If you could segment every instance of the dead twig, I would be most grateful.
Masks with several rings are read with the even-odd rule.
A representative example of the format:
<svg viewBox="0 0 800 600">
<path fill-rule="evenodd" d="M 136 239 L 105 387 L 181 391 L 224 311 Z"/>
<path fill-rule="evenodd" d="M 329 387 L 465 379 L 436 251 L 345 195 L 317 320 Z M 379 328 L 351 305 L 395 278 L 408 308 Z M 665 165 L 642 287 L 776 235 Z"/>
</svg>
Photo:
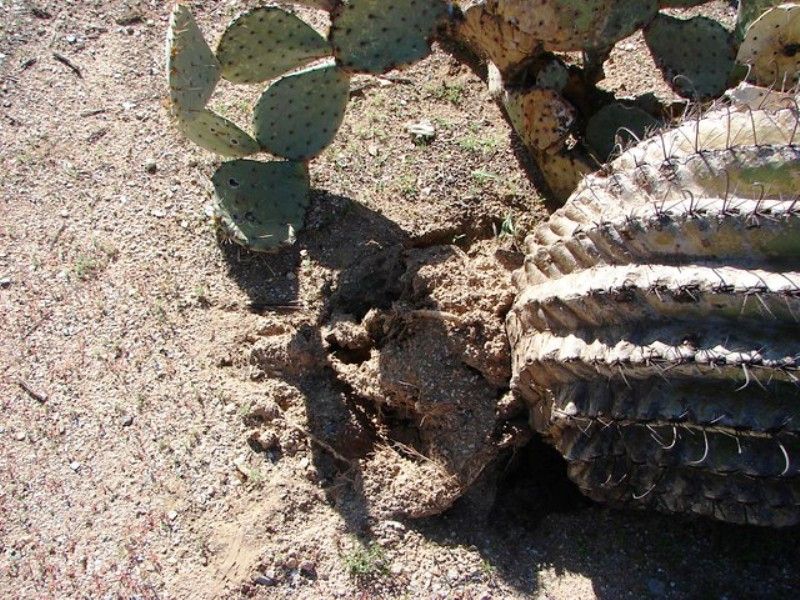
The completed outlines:
<svg viewBox="0 0 800 600">
<path fill-rule="evenodd" d="M 83 79 L 82 73 L 80 69 L 66 57 L 56 52 L 52 53 L 54 59 L 68 67 L 78 78 Z"/>
<path fill-rule="evenodd" d="M 283 418 L 287 425 L 298 432 L 307 437 L 309 441 L 317 445 L 329 453 L 335 458 L 340 461 L 352 465 L 355 461 L 344 456 L 327 443 L 317 437 L 305 428 L 289 419 L 284 414 Z"/>
<path fill-rule="evenodd" d="M 94 109 L 83 111 L 79 114 L 83 118 L 85 118 L 94 116 L 108 112 L 108 109 L 104 108 Z"/>
<path fill-rule="evenodd" d="M 49 246 L 49 250 L 52 251 L 56 244 L 67 227 L 67 223 L 62 223 L 62 224 L 54 235 L 50 242 Z"/>
<path fill-rule="evenodd" d="M 35 7 L 34 5 L 31 9 L 32 15 L 37 18 L 46 20 L 52 18 L 52 14 L 44 8 Z"/>
<path fill-rule="evenodd" d="M 38 392 L 29 386 L 26 382 L 22 380 L 18 380 L 17 383 L 20 388 L 24 391 L 32 398 L 42 404 L 46 403 L 48 399 L 47 395 Z"/>
<path fill-rule="evenodd" d="M 37 331 L 43 323 L 50 315 L 41 318 L 24 334 L 23 339 L 26 339 L 36 331 Z"/>
<path fill-rule="evenodd" d="M 416 317 L 446 321 L 457 323 L 461 323 L 461 318 L 457 315 L 444 311 L 435 310 L 417 309 L 419 310 L 414 310 L 409 313 L 412 317 Z"/>
<path fill-rule="evenodd" d="M 302 311 L 307 307 L 300 301 L 291 301 L 287 303 L 276 303 L 253 301 L 247 302 L 247 307 L 251 312 L 262 313 L 269 311 L 281 312 Z"/>
<path fill-rule="evenodd" d="M 22 62 L 19 68 L 19 72 L 22 72 L 26 70 L 36 64 L 38 59 L 36 57 L 32 57 Z"/>
</svg>

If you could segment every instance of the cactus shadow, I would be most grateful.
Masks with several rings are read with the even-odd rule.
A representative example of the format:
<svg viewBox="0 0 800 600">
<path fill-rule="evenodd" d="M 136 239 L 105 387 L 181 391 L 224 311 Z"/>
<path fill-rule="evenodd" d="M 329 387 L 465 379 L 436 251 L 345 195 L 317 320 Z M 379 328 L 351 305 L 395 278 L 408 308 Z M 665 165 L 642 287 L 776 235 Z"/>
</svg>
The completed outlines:
<svg viewBox="0 0 800 600">
<path fill-rule="evenodd" d="M 289 312 L 288 320 L 295 324 L 288 351 L 296 368 L 289 367 L 279 377 L 297 390 L 304 405 L 305 417 L 300 425 L 310 451 L 313 465 L 328 500 L 342 516 L 347 532 L 368 544 L 371 540 L 368 502 L 362 491 L 363 479 L 358 461 L 370 452 L 375 441 L 370 413 L 374 408 L 359 402 L 333 372 L 322 330 L 330 315 L 332 297 L 355 313 L 360 313 L 373 306 L 387 306 L 391 303 L 393 280 L 409 236 L 396 224 L 353 198 L 314 189 L 304 228 L 293 245 L 273 254 L 252 253 L 233 245 L 221 246 L 229 276 L 248 295 L 251 311 L 266 315 Z"/>
<path fill-rule="evenodd" d="M 551 449 L 536 439 L 526 451 L 532 454 L 517 465 L 514 473 L 499 485 L 496 503 L 489 513 L 476 514 L 467 497 L 440 519 L 420 524 L 420 530 L 429 538 L 443 544 L 474 546 L 484 558 L 484 577 L 491 582 L 499 580 L 525 597 L 561 597 L 568 588 L 570 597 L 593 597 L 611 600 L 628 597 L 643 598 L 780 598 L 794 596 L 800 585 L 800 574 L 796 569 L 800 556 L 796 541 L 800 527 L 779 530 L 728 524 L 707 519 L 642 511 L 609 509 L 577 496 L 577 490 L 564 483 L 566 476 L 558 456 L 540 457 Z"/>
<path fill-rule="evenodd" d="M 230 278 L 248 295 L 251 309 L 255 312 L 298 310 L 304 308 L 300 296 L 300 271 L 306 258 L 320 266 L 333 271 L 340 271 L 385 247 L 407 243 L 407 236 L 398 225 L 360 203 L 348 197 L 329 193 L 325 190 L 313 189 L 311 197 L 311 205 L 307 214 L 305 228 L 299 232 L 296 243 L 270 254 L 254 252 L 235 244 L 220 241 L 220 247 Z"/>
</svg>

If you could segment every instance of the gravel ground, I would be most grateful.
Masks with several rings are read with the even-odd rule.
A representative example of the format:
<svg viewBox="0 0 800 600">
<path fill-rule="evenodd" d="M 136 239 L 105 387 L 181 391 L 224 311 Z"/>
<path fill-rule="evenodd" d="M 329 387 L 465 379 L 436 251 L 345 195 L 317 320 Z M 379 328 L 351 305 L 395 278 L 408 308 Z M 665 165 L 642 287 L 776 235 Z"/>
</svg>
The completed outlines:
<svg viewBox="0 0 800 600">
<path fill-rule="evenodd" d="M 6 598 L 582 598 L 789 597 L 799 589 L 796 531 L 772 532 L 648 514 L 614 512 L 578 500 L 542 447 L 530 446 L 509 463 L 493 509 L 479 490 L 444 515 L 420 521 L 372 520 L 340 487 L 348 488 L 329 452 L 311 439 L 315 413 L 338 402 L 341 392 L 328 378 L 293 382 L 254 366 L 252 348 L 277 330 L 298 331 L 318 321 L 332 283 L 376 248 L 398 243 L 410 248 L 455 243 L 468 252 L 476 241 L 503 246 L 493 233 L 510 214 L 520 234 L 547 213 L 524 171 L 524 157 L 480 80 L 441 51 L 396 78 L 357 80 L 349 113 L 336 142 L 312 166 L 314 203 L 308 226 L 295 248 L 264 258 L 218 243 L 206 217 L 215 158 L 180 139 L 164 111 L 163 46 L 169 7 L 157 1 L 0 0 L 0 588 Z M 209 39 L 216 39 L 227 20 L 247 2 L 191 2 Z M 241 123 L 257 90 L 222 86 L 214 106 Z M 427 147 L 413 144 L 404 127 L 423 118 L 436 126 L 437 138 Z"/>
</svg>

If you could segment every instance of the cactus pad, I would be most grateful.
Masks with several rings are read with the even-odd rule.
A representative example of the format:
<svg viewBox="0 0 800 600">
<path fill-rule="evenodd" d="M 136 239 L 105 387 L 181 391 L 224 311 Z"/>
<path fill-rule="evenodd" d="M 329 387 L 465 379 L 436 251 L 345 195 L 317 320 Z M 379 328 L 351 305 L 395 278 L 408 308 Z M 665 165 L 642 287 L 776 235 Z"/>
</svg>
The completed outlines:
<svg viewBox="0 0 800 600">
<path fill-rule="evenodd" d="M 738 0 L 738 5 L 736 27 L 735 31 L 738 39 L 743 40 L 750 25 L 769 9 L 782 3 L 782 0 Z"/>
<path fill-rule="evenodd" d="M 167 38 L 167 77 L 170 90 L 170 99 L 175 112 L 203 109 L 212 95 L 220 77 L 219 64 L 206 42 L 191 13 L 186 6 L 178 4 L 172 13 Z"/>
<path fill-rule="evenodd" d="M 309 178 L 306 164 L 294 162 L 275 162 L 265 163 L 253 161 L 238 160 L 222 164 L 212 179 L 219 205 L 217 219 L 224 232 L 236 242 L 256 251 L 274 251 L 282 245 L 294 242 L 295 232 L 302 228 L 309 203 Z"/>
<path fill-rule="evenodd" d="M 258 152 L 260 148 L 254 139 L 233 123 L 211 111 L 205 110 L 182 112 L 176 115 L 178 129 L 192 141 L 205 149 L 227 157 L 244 157 Z"/>
<path fill-rule="evenodd" d="M 224 78 L 236 83 L 256 83 L 277 77 L 288 71 L 331 53 L 330 46 L 323 37 L 298 17 L 278 7 L 268 6 L 254 9 L 239 16 L 228 26 L 219 43 L 217 53 Z"/>
<path fill-rule="evenodd" d="M 330 39 L 338 62 L 346 70 L 352 72 L 383 73 L 392 69 L 408 65 L 427 56 L 430 51 L 430 42 L 439 19 L 445 15 L 445 4 L 439 0 L 350 0 L 333 12 Z"/>
<path fill-rule="evenodd" d="M 750 25 L 739 50 L 737 61 L 751 66 L 749 78 L 760 84 L 780 89 L 785 89 L 794 85 L 800 77 L 800 4 L 782 4 L 768 11 Z"/>
<path fill-rule="evenodd" d="M 343 119 L 349 97 L 349 76 L 333 63 L 327 63 L 290 74 L 278 80 L 267 88 L 256 105 L 254 115 L 254 126 L 257 139 L 263 148 L 276 155 L 293 160 L 305 160 L 316 156 L 331 142 Z"/>
<path fill-rule="evenodd" d="M 646 42 L 655 60 L 671 87 L 681 96 L 699 99 L 719 96 L 726 88 L 727 83 L 734 66 L 735 44 L 733 35 L 717 22 L 706 17 L 694 17 L 686 20 L 659 14 L 644 31 Z"/>
<path fill-rule="evenodd" d="M 728 98 L 734 108 L 741 110 L 748 110 L 746 109 L 759 110 L 766 109 L 774 111 L 793 106 L 795 102 L 794 96 L 790 93 L 777 91 L 772 89 L 749 84 L 745 82 L 741 82 L 737 87 L 729 90 L 725 93 L 725 97 Z"/>
<path fill-rule="evenodd" d="M 523 32 L 541 41 L 545 50 L 554 51 L 571 51 L 610 46 L 615 42 L 633 33 L 652 18 L 656 13 L 658 6 L 656 0 L 586 0 L 579 2 L 572 0 L 496 0 L 493 11 L 500 19 L 514 24 Z"/>
<path fill-rule="evenodd" d="M 515 129 L 525 145 L 532 150 L 543 150 L 562 142 L 567 136 L 575 117 L 575 112 L 570 103 L 554 90 L 548 89 L 533 89 L 526 91 L 508 91 L 504 96 L 504 103 L 510 119 Z"/>
<path fill-rule="evenodd" d="M 649 23 L 657 15 L 658 5 L 655 0 L 616 0 L 606 18 L 598 32 L 593 32 L 587 44 L 587 48 L 609 48 L 618 41 L 631 35 Z"/>
<path fill-rule="evenodd" d="M 593 167 L 584 156 L 575 149 L 558 148 L 545 151 L 536 151 L 532 153 L 543 178 L 550 190 L 552 196 L 557 200 L 562 202 L 567 199 L 577 186 L 583 177 L 592 171 Z"/>
<path fill-rule="evenodd" d="M 535 83 L 536 81 L 536 87 L 550 89 L 560 93 L 567 85 L 569 78 L 568 70 L 565 64 L 559 59 L 555 57 L 545 63 L 542 67 L 536 74 Z"/>
<path fill-rule="evenodd" d="M 649 130 L 654 129 L 658 123 L 652 116 L 639 108 L 626 106 L 620 103 L 612 103 L 601 108 L 589 121 L 586 128 L 586 142 L 595 152 L 600 160 L 605 161 L 611 156 L 616 147 L 625 145 L 633 139 L 641 140 Z"/>
<path fill-rule="evenodd" d="M 485 0 L 480 2 L 472 1 L 462 2 L 463 18 L 457 21 L 458 35 L 467 41 L 475 51 L 486 56 L 503 74 L 507 73 L 512 69 L 527 59 L 541 43 L 537 38 L 520 30 L 514 23 L 499 17 L 487 9 Z"/>
</svg>

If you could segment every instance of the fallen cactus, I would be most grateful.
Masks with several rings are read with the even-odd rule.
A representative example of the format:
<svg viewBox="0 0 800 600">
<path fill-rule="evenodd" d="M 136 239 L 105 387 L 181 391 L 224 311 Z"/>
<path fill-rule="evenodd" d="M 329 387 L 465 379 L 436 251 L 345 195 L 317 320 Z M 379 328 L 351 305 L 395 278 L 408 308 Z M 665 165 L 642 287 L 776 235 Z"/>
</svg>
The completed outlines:
<svg viewBox="0 0 800 600">
<path fill-rule="evenodd" d="M 797 320 L 800 310 L 800 154 L 796 142 L 799 115 L 794 105 L 777 110 L 720 110 L 650 138 L 626 151 L 603 171 L 585 178 L 568 202 L 528 238 L 526 263 L 516 275 L 519 293 L 506 322 L 513 353 L 513 387 L 530 405 L 532 425 L 569 461 L 569 476 L 593 499 L 617 506 L 647 507 L 669 512 L 701 514 L 736 523 L 784 526 L 800 523 L 800 466 Z"/>
</svg>

